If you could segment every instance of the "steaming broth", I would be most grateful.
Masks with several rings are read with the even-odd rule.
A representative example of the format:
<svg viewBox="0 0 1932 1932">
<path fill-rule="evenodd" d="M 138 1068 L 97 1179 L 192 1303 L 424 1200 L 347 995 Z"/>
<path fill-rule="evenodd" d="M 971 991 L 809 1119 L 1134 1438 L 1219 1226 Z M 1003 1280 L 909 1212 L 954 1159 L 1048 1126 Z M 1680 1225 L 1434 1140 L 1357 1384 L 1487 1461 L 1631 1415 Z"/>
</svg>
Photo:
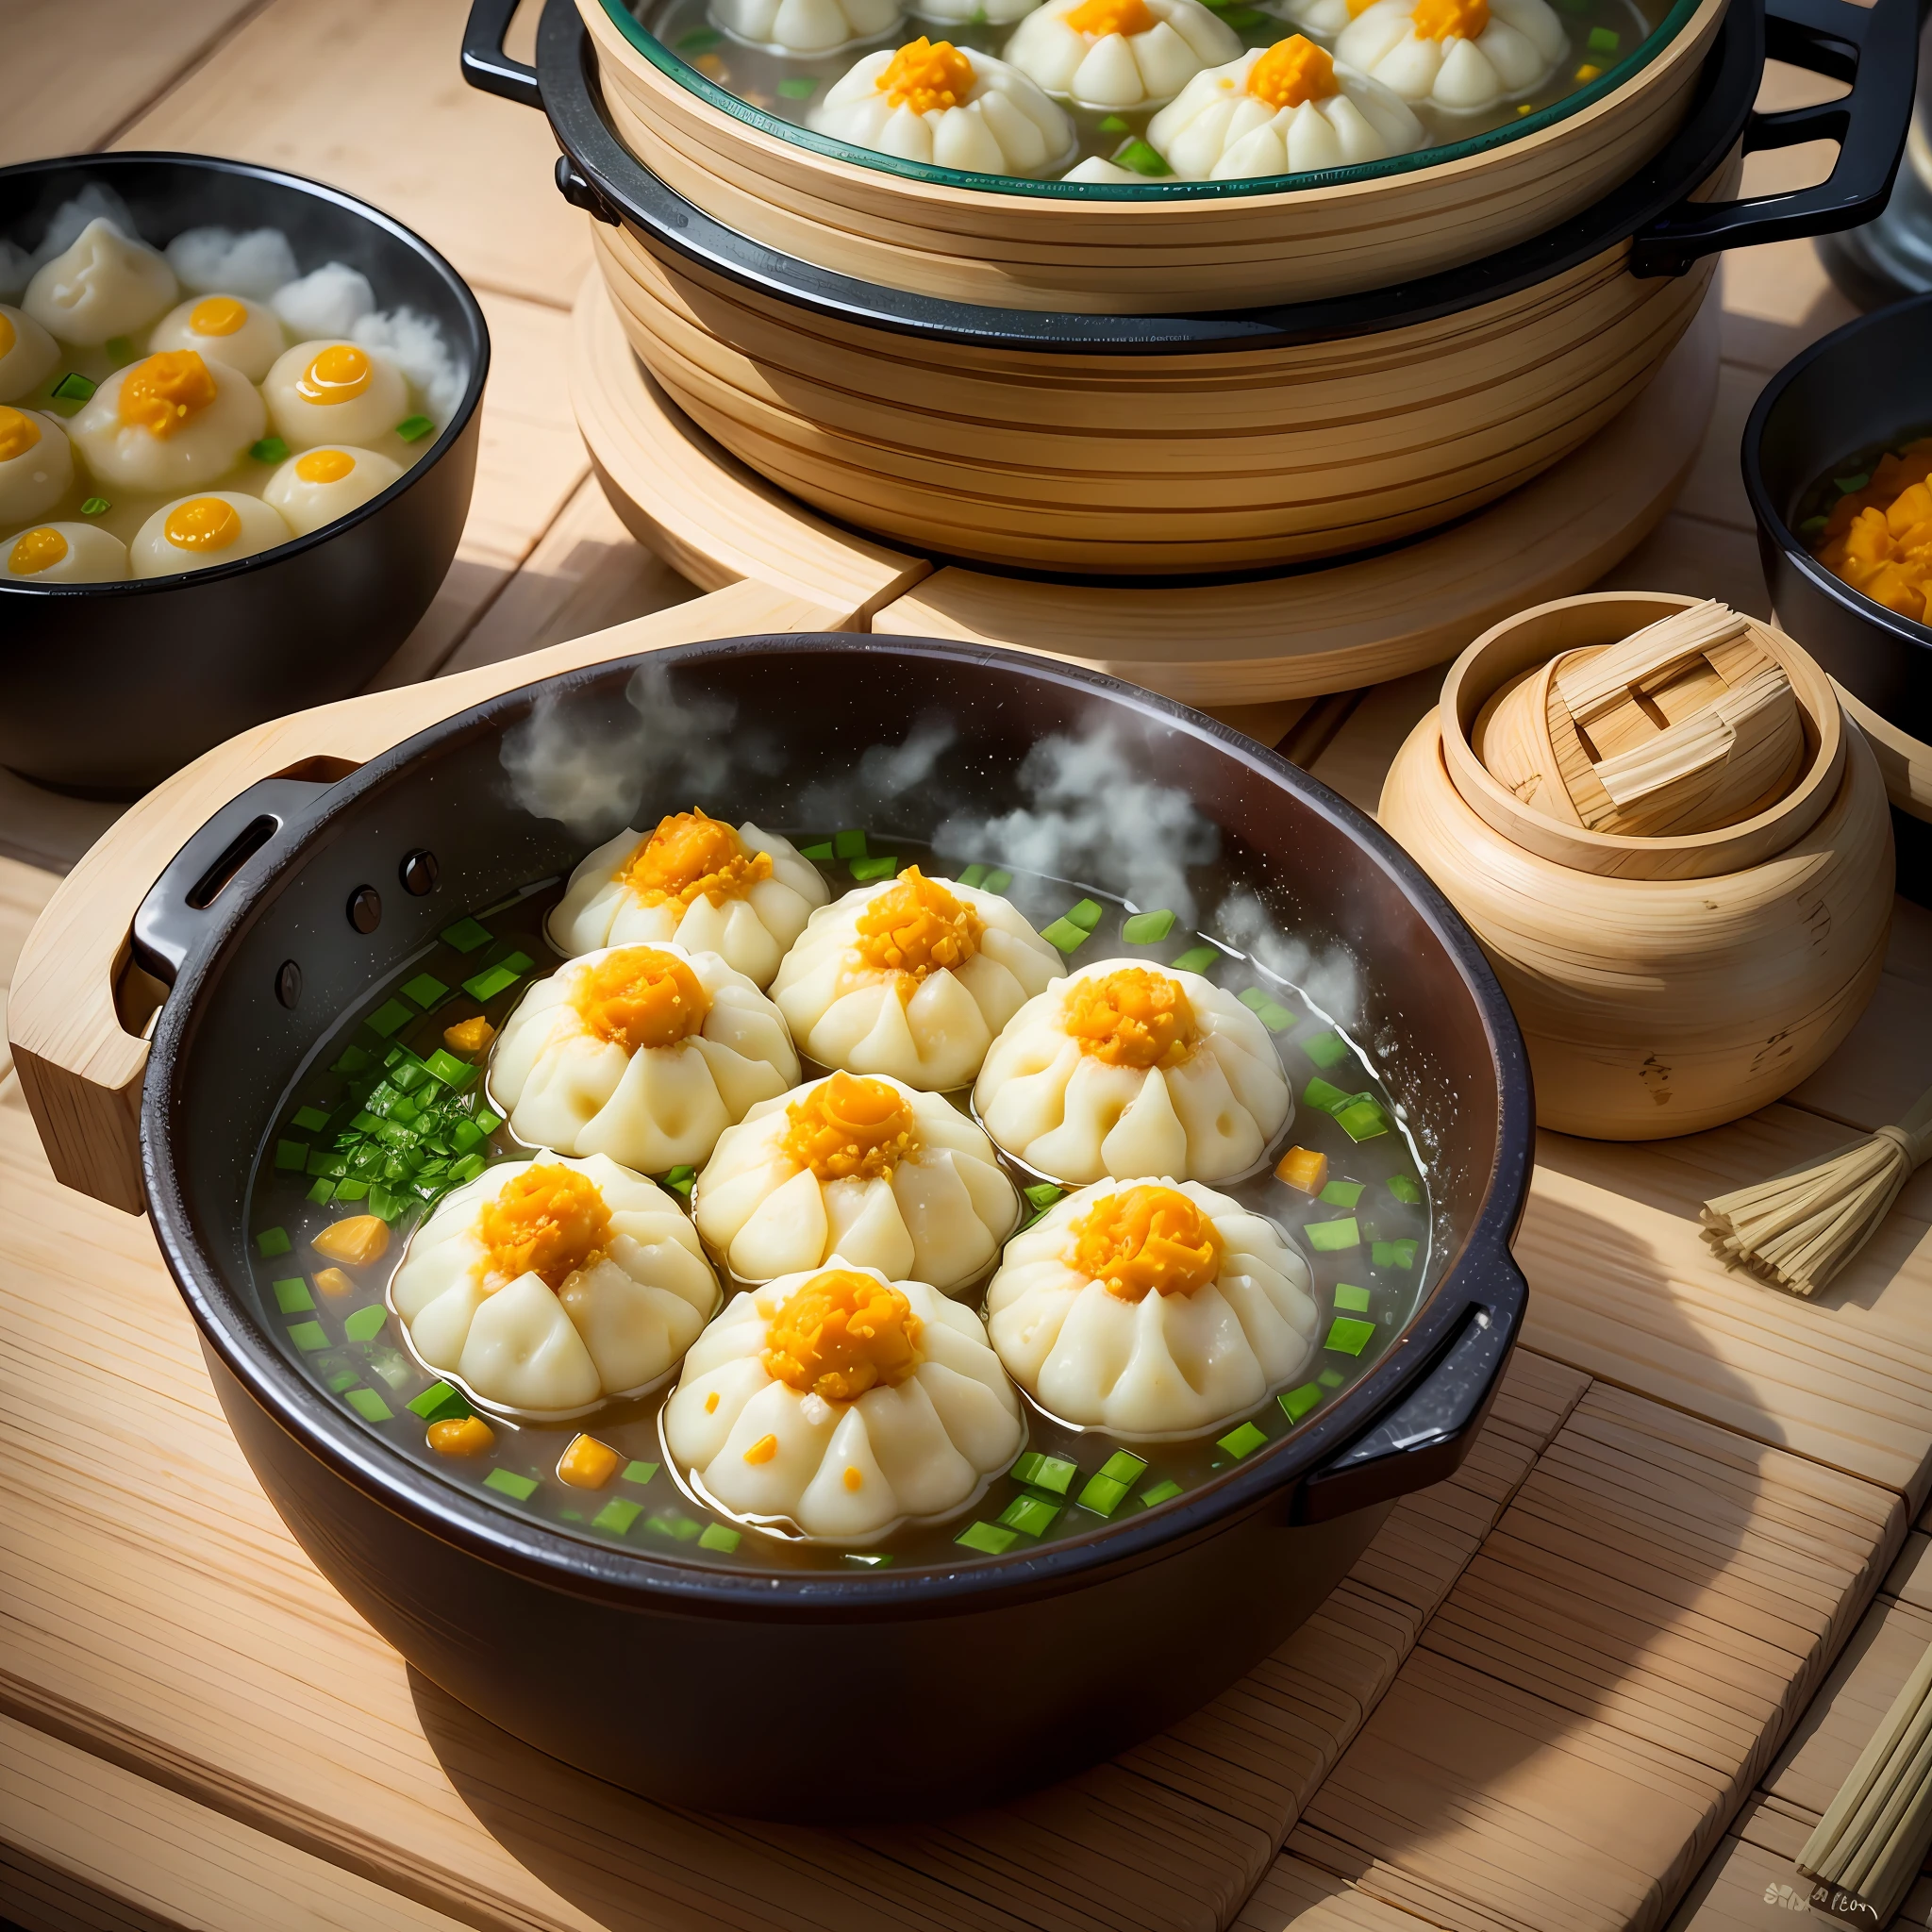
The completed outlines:
<svg viewBox="0 0 1932 1932">
<path fill-rule="evenodd" d="M 1366 1374 L 1409 1321 L 1435 1272 L 1425 1172 L 1401 1111 L 1358 1049 L 1297 989 L 1227 946 L 1176 923 L 1158 939 L 1125 937 L 1134 906 L 1078 882 L 987 866 L 958 868 L 911 840 L 882 841 L 894 861 L 1001 891 L 1040 929 L 1066 943 L 1070 971 L 1087 960 L 1127 957 L 1156 966 L 1184 963 L 1245 997 L 1271 1032 L 1298 1101 L 1294 1120 L 1254 1174 L 1215 1188 L 1291 1229 L 1309 1255 L 1323 1341 L 1301 1383 L 1197 1441 L 1135 1443 L 1057 1421 L 1026 1399 L 1024 1454 L 958 1513 L 851 1551 L 752 1529 L 711 1509 L 681 1481 L 663 1447 L 658 1416 L 673 1382 L 575 1422 L 543 1424 L 487 1417 L 495 1440 L 487 1454 L 457 1458 L 428 1446 L 431 1419 L 456 1410 L 435 1391 L 450 1387 L 414 1358 L 383 1298 L 409 1234 L 429 1209 L 396 1174 L 400 1204 L 386 1254 L 365 1267 L 329 1270 L 310 1243 L 333 1223 L 380 1201 L 373 1187 L 353 1200 L 331 1199 L 334 1140 L 358 1118 L 398 1048 L 427 1061 L 442 1046 L 445 1028 L 482 1013 L 499 1027 L 531 982 L 561 963 L 542 934 L 560 885 L 551 880 L 451 926 L 332 1033 L 289 1092 L 256 1171 L 249 1226 L 263 1315 L 293 1360 L 401 1453 L 567 1533 L 733 1569 L 820 1571 L 889 1564 L 948 1568 L 1123 1521 L 1191 1490 L 1307 1422 Z M 580 1428 L 615 1455 L 600 1488 L 575 1487 L 558 1473 Z M 1274 1177 L 1290 1142 L 1327 1158 L 1326 1198 L 1312 1197 Z M 471 1122 L 476 1143 L 458 1158 L 528 1158 L 492 1111 Z M 854 885 L 853 859 L 818 861 L 835 897 Z M 1028 1218 L 1053 1191 L 1041 1176 L 1008 1160 L 1017 1183 L 1036 1190 Z M 990 1271 L 956 1296 L 980 1309 Z M 441 1091 L 426 1074 L 413 1091 Z M 802 847 L 826 835 L 790 834 Z M 827 1071 L 805 1061 L 805 1080 Z"/>
</svg>

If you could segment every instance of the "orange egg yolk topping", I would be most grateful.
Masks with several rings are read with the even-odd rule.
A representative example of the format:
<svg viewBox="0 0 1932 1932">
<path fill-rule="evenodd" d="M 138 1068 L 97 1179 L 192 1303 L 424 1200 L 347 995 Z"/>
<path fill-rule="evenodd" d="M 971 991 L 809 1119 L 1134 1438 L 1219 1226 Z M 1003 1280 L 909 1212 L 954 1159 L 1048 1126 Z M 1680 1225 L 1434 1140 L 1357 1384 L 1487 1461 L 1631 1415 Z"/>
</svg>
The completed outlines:
<svg viewBox="0 0 1932 1932">
<path fill-rule="evenodd" d="M 753 885 L 773 874 L 770 855 L 749 853 L 735 828 L 696 809 L 664 817 L 651 835 L 635 848 L 620 874 L 632 894 L 646 908 L 675 902 L 681 911 L 704 896 L 715 907 L 745 894 Z"/>
<path fill-rule="evenodd" d="M 373 363 L 365 352 L 351 343 L 333 343 L 315 354 L 294 385 L 304 400 L 312 404 L 330 405 L 353 400 L 367 391 L 373 378 Z"/>
<path fill-rule="evenodd" d="M 26 576 L 39 574 L 60 562 L 68 555 L 69 543 L 59 532 L 50 527 L 42 526 L 24 532 L 14 542 L 8 557 L 8 569 L 14 575 Z"/>
<path fill-rule="evenodd" d="M 1158 18 L 1142 0 L 1085 0 L 1064 17 L 1066 25 L 1077 33 L 1098 38 L 1113 34 L 1131 36 L 1150 31 L 1158 23 Z"/>
<path fill-rule="evenodd" d="M 1166 1295 L 1191 1295 L 1216 1279 L 1221 1268 L 1223 1246 L 1218 1231 L 1189 1196 L 1172 1188 L 1139 1184 L 1103 1198 L 1072 1230 L 1073 1241 L 1064 1257 L 1071 1266 L 1124 1301 L 1139 1302 L 1151 1291 Z"/>
<path fill-rule="evenodd" d="M 628 1054 L 677 1045 L 701 1029 L 709 1011 L 710 999 L 691 966 L 675 955 L 646 946 L 631 946 L 611 951 L 580 974 L 572 1000 L 589 1033 L 619 1045 Z"/>
<path fill-rule="evenodd" d="M 920 1364 L 922 1324 L 903 1292 L 869 1275 L 851 1271 L 831 1270 L 813 1276 L 792 1292 L 771 1319 L 762 1361 L 771 1376 L 802 1393 L 812 1392 L 828 1402 L 853 1401 L 875 1386 L 894 1387 L 908 1379 Z"/>
<path fill-rule="evenodd" d="M 485 1273 L 500 1286 L 534 1271 L 555 1293 L 572 1275 L 600 1258 L 609 1236 L 610 1213 L 597 1186 L 575 1169 L 541 1163 L 511 1178 L 480 1214 L 476 1231 L 486 1249 Z"/>
<path fill-rule="evenodd" d="M 958 106 L 974 83 L 974 70 L 969 57 L 946 42 L 932 42 L 924 37 L 900 47 L 875 82 L 877 91 L 886 94 L 891 107 L 906 106 L 916 115 Z"/>
<path fill-rule="evenodd" d="M 190 328 L 194 334 L 205 337 L 226 337 L 239 331 L 247 321 L 247 309 L 242 302 L 226 295 L 211 295 L 197 303 L 189 317 Z"/>
<path fill-rule="evenodd" d="M 1441 42 L 1453 37 L 1474 41 L 1487 27 L 1490 21 L 1489 0 L 1418 0 L 1413 15 L 1413 26 L 1417 37 Z"/>
<path fill-rule="evenodd" d="M 919 1143 L 911 1104 L 886 1081 L 837 1072 L 787 1109 L 789 1126 L 780 1145 L 785 1156 L 822 1181 L 890 1176 L 898 1163 L 918 1153 Z"/>
<path fill-rule="evenodd" d="M 857 922 L 858 954 L 866 965 L 905 975 L 908 983 L 922 980 L 935 971 L 958 969 L 977 953 L 985 924 L 975 910 L 913 866 L 902 873 L 893 886 L 874 897 L 861 911 Z"/>
<path fill-rule="evenodd" d="M 342 450 L 322 448 L 307 452 L 296 460 L 295 469 L 297 476 L 305 482 L 320 485 L 337 482 L 351 475 L 355 468 L 355 459 Z"/>
<path fill-rule="evenodd" d="M 42 439 L 42 432 L 37 423 L 24 411 L 9 407 L 0 406 L 0 461 L 12 460 L 39 444 Z"/>
<path fill-rule="evenodd" d="M 1325 98 L 1341 92 L 1330 55 L 1298 33 L 1272 45 L 1250 69 L 1246 85 L 1249 93 L 1279 111 Z"/>
<path fill-rule="evenodd" d="M 243 533 L 240 515 L 230 504 L 220 497 L 203 496 L 183 503 L 170 512 L 162 527 L 167 541 L 176 548 L 198 553 L 217 551 L 231 545 Z"/>
<path fill-rule="evenodd" d="M 144 428 L 158 438 L 166 439 L 216 400 L 216 382 L 200 355 L 192 349 L 158 352 L 133 367 L 125 378 L 119 393 L 118 417 L 125 426 Z"/>
<path fill-rule="evenodd" d="M 1106 975 L 1074 980 L 1068 993 L 1062 1025 L 1087 1054 L 1108 1065 L 1142 1069 L 1176 1066 L 1189 1058 L 1202 1035 L 1181 983 L 1159 972 L 1130 966 Z"/>
<path fill-rule="evenodd" d="M 1840 495 L 1828 517 L 1819 554 L 1820 560 L 1836 575 L 1873 600 L 1915 621 L 1924 621 L 1932 603 L 1932 438 L 1882 457 L 1860 490 Z"/>
</svg>

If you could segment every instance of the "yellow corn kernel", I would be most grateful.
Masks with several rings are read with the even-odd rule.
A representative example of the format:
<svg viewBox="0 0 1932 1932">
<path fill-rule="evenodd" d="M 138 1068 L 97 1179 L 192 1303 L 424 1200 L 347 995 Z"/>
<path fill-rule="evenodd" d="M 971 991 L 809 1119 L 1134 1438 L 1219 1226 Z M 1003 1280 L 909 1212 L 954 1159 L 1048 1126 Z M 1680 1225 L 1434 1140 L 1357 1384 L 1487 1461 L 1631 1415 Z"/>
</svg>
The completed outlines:
<svg viewBox="0 0 1932 1932">
<path fill-rule="evenodd" d="M 760 1438 L 743 1452 L 743 1459 L 748 1463 L 758 1465 L 771 1461 L 777 1454 L 778 1444 L 776 1435 L 768 1433 Z"/>
<path fill-rule="evenodd" d="M 440 1454 L 459 1457 L 474 1457 L 485 1454 L 494 1445 L 494 1432 L 481 1417 L 474 1416 L 441 1421 L 430 1424 L 426 1433 L 428 1446 Z"/>
<path fill-rule="evenodd" d="M 348 1293 L 353 1290 L 354 1284 L 348 1275 L 338 1267 L 329 1267 L 317 1272 L 313 1277 L 314 1286 L 325 1295 L 335 1297 Z"/>
<path fill-rule="evenodd" d="M 312 1247 L 329 1259 L 353 1267 L 364 1266 L 381 1257 L 390 1245 L 390 1229 L 382 1219 L 372 1213 L 347 1217 L 329 1225 L 312 1240 Z"/>
<path fill-rule="evenodd" d="M 1275 1176 L 1287 1185 L 1309 1195 L 1318 1195 L 1327 1184 L 1328 1161 L 1326 1154 L 1294 1145 L 1287 1151 L 1275 1167 Z"/>
<path fill-rule="evenodd" d="M 457 1023 L 445 1028 L 442 1036 L 446 1048 L 455 1053 L 469 1053 L 479 1052 L 488 1046 L 495 1036 L 496 1030 L 485 1017 L 479 1014 L 468 1020 Z"/>
<path fill-rule="evenodd" d="M 625 1461 L 618 1452 L 589 1435 L 580 1433 L 569 1444 L 557 1465 L 558 1477 L 570 1486 L 589 1490 L 601 1489 Z"/>
</svg>

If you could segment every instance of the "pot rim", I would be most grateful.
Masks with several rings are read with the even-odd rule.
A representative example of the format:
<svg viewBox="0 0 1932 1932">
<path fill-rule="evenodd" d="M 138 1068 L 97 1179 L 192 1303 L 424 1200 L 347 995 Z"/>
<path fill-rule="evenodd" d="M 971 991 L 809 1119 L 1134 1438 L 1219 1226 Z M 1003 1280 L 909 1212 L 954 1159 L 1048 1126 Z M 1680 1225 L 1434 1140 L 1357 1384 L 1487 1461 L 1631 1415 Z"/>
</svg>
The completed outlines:
<svg viewBox="0 0 1932 1932">
<path fill-rule="evenodd" d="M 1480 1297 L 1480 1278 L 1502 1268 L 1526 1198 L 1533 1149 L 1533 1107 L 1526 1053 L 1507 1000 L 1483 953 L 1446 898 L 1374 823 L 1280 756 L 1204 714 L 1103 673 L 1008 649 L 940 640 L 798 634 L 708 641 L 617 658 L 523 686 L 459 711 L 374 758 L 319 797 L 315 818 L 260 866 L 251 863 L 217 903 L 208 931 L 162 1007 L 150 1048 L 141 1111 L 143 1179 L 158 1245 L 205 1341 L 260 1407 L 334 1473 L 420 1528 L 482 1559 L 580 1594 L 734 1617 L 892 1617 L 971 1613 L 1082 1587 L 1107 1574 L 1158 1560 L 1169 1546 L 1206 1538 L 1274 1504 L 1287 1507 L 1304 1477 L 1364 1437 L 1437 1364 Z M 176 1094 L 192 1060 L 196 1005 L 230 951 L 285 879 L 353 806 L 441 747 L 498 731 L 541 694 L 567 695 L 643 665 L 697 665 L 736 656 L 831 649 L 912 657 L 1024 676 L 1104 699 L 1209 743 L 1336 827 L 1369 863 L 1379 866 L 1436 936 L 1477 1011 L 1496 1077 L 1497 1147 L 1456 1257 L 1406 1329 L 1368 1375 L 1328 1410 L 1223 1475 L 1142 1516 L 953 1570 L 785 1574 L 737 1573 L 682 1564 L 674 1557 L 591 1543 L 494 1507 L 409 1460 L 340 1407 L 276 1350 L 204 1245 L 174 1172 Z"/>
<path fill-rule="evenodd" d="M 1629 241 L 1722 168 L 1750 119 L 1765 59 L 1765 18 L 1757 0 L 1738 0 L 1720 21 L 1681 124 L 1651 160 L 1591 208 L 1542 234 L 1474 262 L 1384 288 L 1298 303 L 1186 314 L 1107 314 L 1001 308 L 917 293 L 828 270 L 750 239 L 713 217 L 652 174 L 619 140 L 607 118 L 592 42 L 573 0 L 550 0 L 539 27 L 536 66 L 542 105 L 563 156 L 558 172 L 575 171 L 577 194 L 595 214 L 743 288 L 827 320 L 946 342 L 1040 353 L 1133 355 L 1250 351 L 1374 334 L 1455 315 L 1546 282 Z"/>
<path fill-rule="evenodd" d="M 89 583 L 37 584 L 29 580 L 0 578 L 0 595 L 83 601 L 160 595 L 240 577 L 320 547 L 378 513 L 420 481 L 454 449 L 479 406 L 491 358 L 488 325 L 475 294 L 448 260 L 418 233 L 376 208 L 325 183 L 251 162 L 185 152 L 140 150 L 86 154 L 32 160 L 0 168 L 0 195 L 11 182 L 67 170 L 112 173 L 119 169 L 160 165 L 271 183 L 307 194 L 357 216 L 411 248 L 449 290 L 469 330 L 469 373 L 461 398 L 429 449 L 380 493 L 323 527 L 225 565 L 167 576 Z"/>
</svg>

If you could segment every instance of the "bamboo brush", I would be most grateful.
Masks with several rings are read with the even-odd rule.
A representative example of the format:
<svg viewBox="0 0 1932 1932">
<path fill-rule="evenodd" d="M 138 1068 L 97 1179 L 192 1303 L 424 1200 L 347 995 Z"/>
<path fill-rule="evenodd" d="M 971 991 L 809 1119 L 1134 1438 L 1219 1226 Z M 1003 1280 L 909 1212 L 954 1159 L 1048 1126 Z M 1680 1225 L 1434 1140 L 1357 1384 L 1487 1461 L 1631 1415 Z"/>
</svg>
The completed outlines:
<svg viewBox="0 0 1932 1932">
<path fill-rule="evenodd" d="M 1932 1091 L 1925 1093 L 1901 1121 L 1813 1164 L 1706 1202 L 1702 1210 L 1703 1237 L 1728 1264 L 1740 1267 L 1776 1286 L 1808 1297 L 1828 1284 L 1874 1233 L 1911 1174 L 1932 1155 Z"/>
<path fill-rule="evenodd" d="M 1825 1906 L 1832 1916 L 1883 1927 L 1904 1900 L 1932 1844 L 1932 1647 L 1928 1649 L 1899 1693 L 1794 1862 L 1799 1873 L 1832 1890 L 1823 1899 L 1814 1891 L 1812 1904 Z"/>
</svg>

